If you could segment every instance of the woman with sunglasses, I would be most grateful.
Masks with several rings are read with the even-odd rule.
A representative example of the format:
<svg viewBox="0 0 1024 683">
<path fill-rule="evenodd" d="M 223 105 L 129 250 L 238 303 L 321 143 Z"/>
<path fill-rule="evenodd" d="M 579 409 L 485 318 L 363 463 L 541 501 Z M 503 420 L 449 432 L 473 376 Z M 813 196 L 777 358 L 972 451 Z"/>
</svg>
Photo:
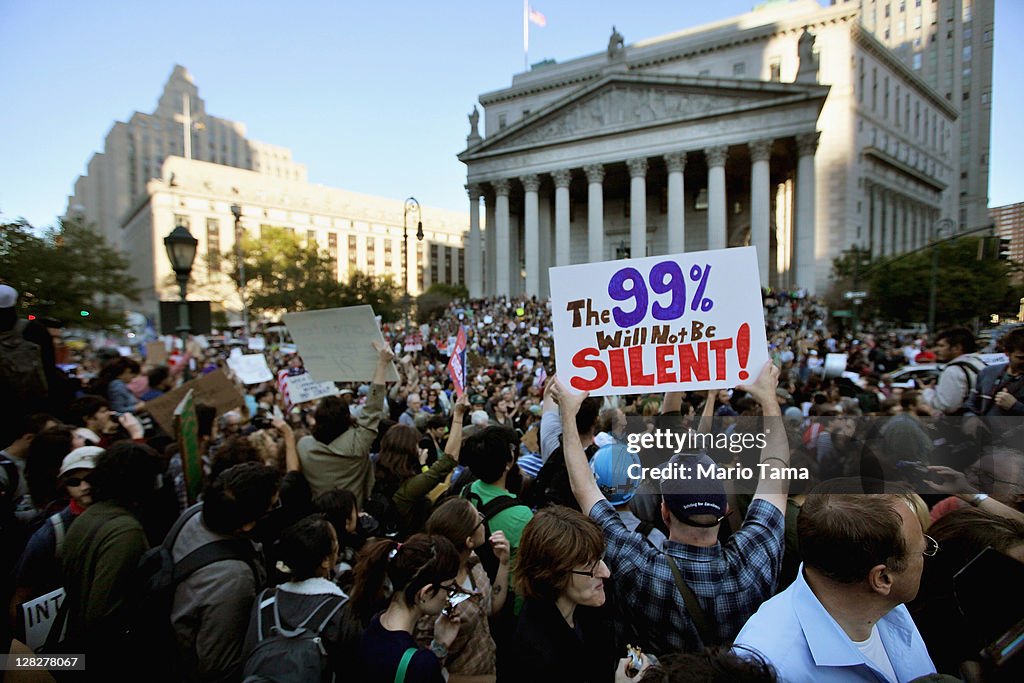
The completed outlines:
<svg viewBox="0 0 1024 683">
<path fill-rule="evenodd" d="M 415 534 L 403 543 L 380 539 L 365 545 L 356 567 L 351 599 L 353 613 L 358 616 L 376 608 L 386 600 L 386 608 L 371 618 L 359 645 L 359 680 L 368 683 L 443 683 L 442 667 L 459 632 L 459 616 L 441 614 L 448 600 L 459 592 L 454 582 L 459 569 L 459 555 L 451 541 L 441 536 Z M 415 625 L 425 616 L 433 619 L 433 636 L 427 649 L 421 649 L 412 635 Z M 388 586 L 393 591 L 389 598 L 385 597 Z"/>
<path fill-rule="evenodd" d="M 434 510 L 426 525 L 426 532 L 448 538 L 459 552 L 459 567 L 455 583 L 460 592 L 449 600 L 449 613 L 457 614 L 461 624 L 458 636 L 449 647 L 445 666 L 449 674 L 448 683 L 493 683 L 496 679 L 496 646 L 491 634 L 488 618 L 497 615 L 504 605 L 507 593 L 510 546 L 502 531 L 496 531 L 488 539 L 485 535 L 485 518 L 467 499 L 451 498 Z M 474 550 L 491 543 L 495 555 L 499 561 L 499 569 L 493 586 Z M 433 619 L 426 615 L 419 621 L 415 634 L 419 643 L 425 647 L 429 642 L 433 631 Z"/>
<path fill-rule="evenodd" d="M 611 623 L 602 617 L 598 610 L 606 601 L 604 582 L 611 574 L 603 560 L 605 544 L 600 527 L 592 520 L 577 511 L 561 506 L 551 506 L 538 512 L 524 530 L 518 552 L 516 571 L 516 590 L 526 598 L 516 629 L 512 680 L 523 681 L 556 680 L 562 683 L 592 683 L 613 680 L 618 660 Z"/>
</svg>

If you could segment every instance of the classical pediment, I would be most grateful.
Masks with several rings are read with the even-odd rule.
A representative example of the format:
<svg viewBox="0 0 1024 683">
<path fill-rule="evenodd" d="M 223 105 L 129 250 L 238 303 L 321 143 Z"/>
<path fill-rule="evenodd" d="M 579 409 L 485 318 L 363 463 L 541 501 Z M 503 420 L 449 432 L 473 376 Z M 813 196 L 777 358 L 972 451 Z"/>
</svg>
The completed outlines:
<svg viewBox="0 0 1024 683">
<path fill-rule="evenodd" d="M 632 130 L 735 113 L 809 99 L 819 99 L 823 102 L 828 90 L 827 86 L 731 81 L 676 77 L 656 78 L 621 75 L 604 79 L 557 101 L 465 151 L 460 157 L 465 161 L 483 156 L 625 132 Z"/>
</svg>

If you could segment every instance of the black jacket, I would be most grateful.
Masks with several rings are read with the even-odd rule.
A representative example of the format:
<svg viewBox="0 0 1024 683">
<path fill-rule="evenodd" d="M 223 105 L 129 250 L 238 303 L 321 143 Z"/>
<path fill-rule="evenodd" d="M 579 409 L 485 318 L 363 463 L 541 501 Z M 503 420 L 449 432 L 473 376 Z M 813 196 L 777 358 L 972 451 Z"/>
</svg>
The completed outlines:
<svg viewBox="0 0 1024 683">
<path fill-rule="evenodd" d="M 553 602 L 537 600 L 527 600 L 519 617 L 513 648 L 514 654 L 510 661 L 514 675 L 504 680 L 523 681 L 558 681 L 562 683 L 610 683 L 614 678 L 615 668 L 621 655 L 615 651 L 613 628 L 597 608 L 577 607 L 574 616 L 577 628 L 571 628 L 564 619 Z"/>
</svg>

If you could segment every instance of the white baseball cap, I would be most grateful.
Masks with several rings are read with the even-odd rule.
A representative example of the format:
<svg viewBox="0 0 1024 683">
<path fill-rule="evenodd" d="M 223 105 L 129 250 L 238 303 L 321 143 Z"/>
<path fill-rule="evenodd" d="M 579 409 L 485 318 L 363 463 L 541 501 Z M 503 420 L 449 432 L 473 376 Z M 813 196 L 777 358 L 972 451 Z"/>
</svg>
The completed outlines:
<svg viewBox="0 0 1024 683">
<path fill-rule="evenodd" d="M 63 459 L 58 476 L 62 476 L 68 472 L 77 469 L 94 469 L 98 456 L 104 453 L 104 449 L 96 446 L 84 446 L 73 450 Z"/>
<path fill-rule="evenodd" d="M 0 285 L 0 308 L 11 308 L 16 305 L 18 297 L 18 291 L 9 285 Z"/>
</svg>

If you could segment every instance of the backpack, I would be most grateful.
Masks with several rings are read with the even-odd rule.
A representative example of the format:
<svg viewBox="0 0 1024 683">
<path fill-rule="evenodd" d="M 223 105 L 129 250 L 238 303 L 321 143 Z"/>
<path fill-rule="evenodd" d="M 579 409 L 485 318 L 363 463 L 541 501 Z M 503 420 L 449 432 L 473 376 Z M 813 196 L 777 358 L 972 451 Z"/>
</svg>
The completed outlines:
<svg viewBox="0 0 1024 683">
<path fill-rule="evenodd" d="M 328 669 L 327 653 L 320 635 L 326 626 L 347 601 L 345 596 L 328 596 L 322 601 L 293 629 L 287 629 L 282 625 L 278 604 L 278 588 L 264 590 L 260 595 L 257 604 L 257 642 L 245 661 L 243 683 L 262 683 L 266 682 L 283 683 L 310 683 L 322 680 Z"/>
<path fill-rule="evenodd" d="M 248 563 L 258 586 L 261 575 L 256 565 L 260 560 L 250 541 L 243 539 L 232 539 L 210 542 L 197 548 L 175 563 L 172 550 L 185 523 L 202 510 L 202 504 L 197 504 L 186 510 L 177 520 L 162 544 L 147 551 L 140 559 L 132 587 L 134 604 L 137 608 L 130 629 L 131 642 L 146 652 L 147 660 L 151 662 L 151 670 L 170 679 L 181 680 L 179 659 L 176 647 L 176 638 L 171 620 L 171 614 L 176 588 L 195 572 L 211 564 L 226 560 L 240 560 Z"/>
<path fill-rule="evenodd" d="M 470 502 L 484 517 L 485 538 L 489 539 L 493 531 L 490 523 L 493 518 L 502 512 L 511 508 L 519 506 L 530 509 L 513 495 L 501 495 L 490 500 L 487 504 L 483 504 L 482 499 L 477 493 L 473 492 L 470 486 L 465 486 L 461 496 Z M 490 544 L 486 543 L 474 550 L 480 560 L 483 567 L 492 583 L 494 582 L 499 566 L 499 561 Z"/>
<path fill-rule="evenodd" d="M 971 360 L 955 361 L 949 363 L 945 368 L 956 367 L 960 368 L 966 378 L 966 390 L 960 401 L 960 407 L 953 415 L 960 416 L 966 412 L 963 406 L 969 397 L 976 384 L 979 372 L 987 366 L 979 359 L 972 357 Z M 976 363 L 981 363 L 980 369 Z"/>
<path fill-rule="evenodd" d="M 531 489 L 531 500 L 527 501 L 531 506 L 538 509 L 551 505 L 562 505 L 579 511 L 579 506 L 572 491 L 561 443 L 551 454 L 539 471 Z M 596 444 L 592 444 L 585 449 L 585 453 L 589 462 L 600 448 Z"/>
<path fill-rule="evenodd" d="M 379 536 L 393 538 L 398 535 L 401 527 L 398 511 L 393 499 L 395 490 L 388 491 L 390 487 L 381 480 L 377 479 L 371 492 L 364 503 L 363 510 L 377 521 Z"/>
<path fill-rule="evenodd" d="M 10 401 L 12 406 L 39 405 L 47 396 L 48 385 L 43 367 L 40 346 L 25 339 L 22 334 L 28 321 L 19 320 L 11 330 L 0 333 L 0 394 Z"/>
</svg>

